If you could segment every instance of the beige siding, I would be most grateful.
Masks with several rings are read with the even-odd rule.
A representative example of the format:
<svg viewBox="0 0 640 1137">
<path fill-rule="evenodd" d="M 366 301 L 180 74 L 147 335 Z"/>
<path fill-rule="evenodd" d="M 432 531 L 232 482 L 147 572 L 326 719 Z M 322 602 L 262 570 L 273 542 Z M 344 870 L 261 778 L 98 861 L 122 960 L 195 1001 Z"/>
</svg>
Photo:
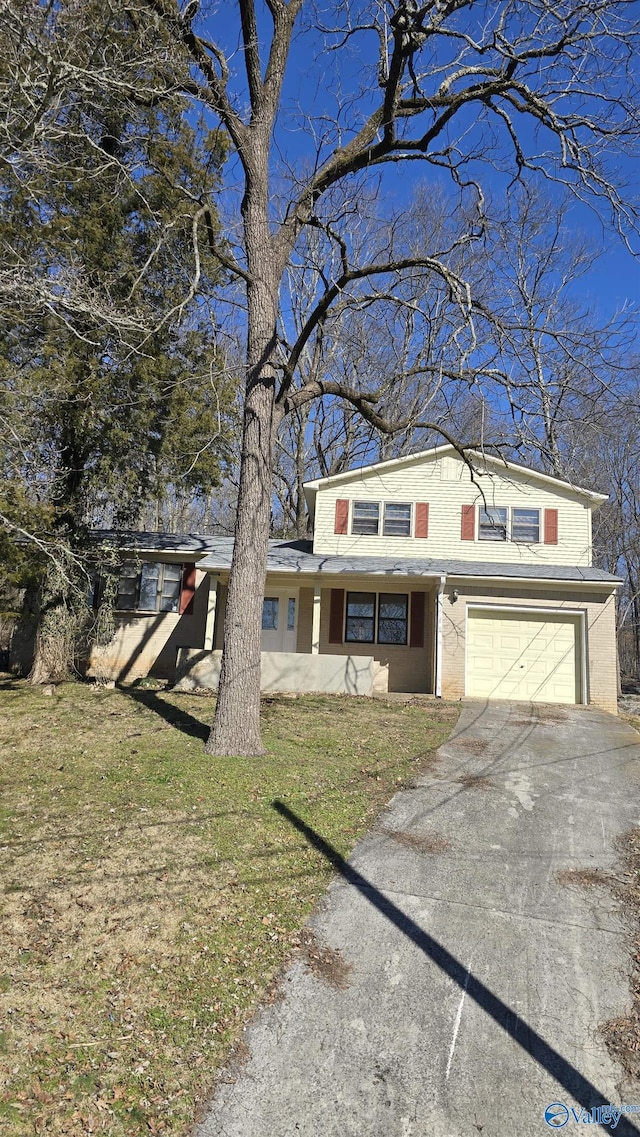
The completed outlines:
<svg viewBox="0 0 640 1137">
<path fill-rule="evenodd" d="M 525 474 L 476 473 L 478 485 L 472 484 L 468 468 L 459 458 L 448 456 L 434 460 L 424 459 L 401 466 L 355 475 L 351 479 L 318 488 L 316 504 L 314 552 L 341 555 L 420 556 L 503 563 L 585 565 L 591 564 L 591 508 L 571 490 L 548 486 Z M 558 509 L 558 545 L 521 545 L 510 542 L 478 541 L 468 541 L 461 541 L 461 507 L 465 504 L 484 504 L 484 499 L 488 505 Z M 385 502 L 429 502 L 429 538 L 350 535 L 351 517 L 348 535 L 336 535 L 334 531 L 335 503 L 337 499 Z"/>
<path fill-rule="evenodd" d="M 349 643 L 335 644 L 329 642 L 330 588 L 323 588 L 321 594 L 320 654 L 372 656 L 376 661 L 389 666 L 389 690 L 421 693 L 433 691 L 431 662 L 434 644 L 428 638 L 429 618 L 425 616 L 425 643 L 423 648 L 413 648 L 406 646 L 363 643 Z M 407 584 L 400 586 L 395 580 L 377 576 L 373 583 L 371 577 L 349 582 L 347 591 L 353 591 L 409 593 L 418 590 Z M 426 614 L 433 606 L 433 595 L 427 592 L 425 604 Z"/>
<path fill-rule="evenodd" d="M 453 601 L 453 585 L 445 590 L 443 617 L 442 695 L 446 698 L 460 698 L 465 694 L 466 614 L 468 601 L 475 604 L 522 606 L 524 614 L 528 608 L 566 609 L 586 612 L 587 674 L 586 700 L 591 704 L 613 713 L 617 711 L 616 643 L 615 632 L 615 600 L 613 595 L 595 591 L 540 590 L 519 588 L 457 585 L 458 599 Z"/>
<path fill-rule="evenodd" d="M 173 613 L 139 614 L 133 612 L 116 616 L 117 629 L 111 644 L 104 648 L 94 648 L 91 654 L 87 675 L 94 677 L 127 681 L 150 675 L 173 680 L 178 647 L 202 648 L 204 644 L 208 594 L 208 574 L 198 571 L 196 577 L 196 589 L 193 615 L 180 615 Z"/>
</svg>

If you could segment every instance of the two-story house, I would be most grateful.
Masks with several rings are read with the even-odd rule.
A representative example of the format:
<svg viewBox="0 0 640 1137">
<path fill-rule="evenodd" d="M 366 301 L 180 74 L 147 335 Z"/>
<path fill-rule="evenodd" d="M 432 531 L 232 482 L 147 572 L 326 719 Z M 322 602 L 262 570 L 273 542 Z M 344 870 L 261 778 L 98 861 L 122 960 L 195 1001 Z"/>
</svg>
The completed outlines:
<svg viewBox="0 0 640 1137">
<path fill-rule="evenodd" d="M 590 704 L 616 711 L 615 577 L 592 566 L 592 513 L 607 497 L 492 456 L 475 453 L 469 465 L 450 445 L 309 482 L 304 488 L 313 524 L 313 541 L 271 540 L 263 612 L 263 690 L 349 691 L 366 695 L 378 690 L 431 693 L 437 696 Z M 92 671 L 127 680 L 149 673 L 175 678 L 181 687 L 215 686 L 219 671 L 227 584 L 232 552 L 232 538 L 120 534 L 124 560 L 117 605 L 119 626 L 113 643 L 92 658 Z"/>
</svg>

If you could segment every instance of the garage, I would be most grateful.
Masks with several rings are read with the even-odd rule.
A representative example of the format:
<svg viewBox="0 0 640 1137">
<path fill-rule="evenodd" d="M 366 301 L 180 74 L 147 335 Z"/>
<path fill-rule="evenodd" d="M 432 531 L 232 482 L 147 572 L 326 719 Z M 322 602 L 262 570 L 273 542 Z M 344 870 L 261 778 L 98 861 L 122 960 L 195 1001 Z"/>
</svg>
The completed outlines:
<svg viewBox="0 0 640 1137">
<path fill-rule="evenodd" d="M 581 663 L 581 614 L 551 611 L 530 611 L 469 607 L 467 622 L 466 675 L 466 695 L 485 698 L 571 704 L 582 702 Z"/>
</svg>

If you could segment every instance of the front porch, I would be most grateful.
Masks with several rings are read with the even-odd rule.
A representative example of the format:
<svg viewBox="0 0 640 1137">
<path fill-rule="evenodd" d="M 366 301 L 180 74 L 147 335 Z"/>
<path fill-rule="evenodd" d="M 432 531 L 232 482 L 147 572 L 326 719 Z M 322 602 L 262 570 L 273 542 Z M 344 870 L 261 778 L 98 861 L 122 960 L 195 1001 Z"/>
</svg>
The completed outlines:
<svg viewBox="0 0 640 1137">
<path fill-rule="evenodd" d="M 379 575 L 365 577 L 342 574 L 334 580 L 315 580 L 311 583 L 271 572 L 267 577 L 263 607 L 262 650 L 262 689 L 266 691 L 338 691 L 360 695 L 396 691 L 438 695 L 438 611 L 441 595 L 436 579 Z M 222 646 L 228 575 L 210 574 L 205 633 L 202 649 L 182 649 L 177 656 L 176 683 L 179 688 L 217 687 Z"/>
</svg>

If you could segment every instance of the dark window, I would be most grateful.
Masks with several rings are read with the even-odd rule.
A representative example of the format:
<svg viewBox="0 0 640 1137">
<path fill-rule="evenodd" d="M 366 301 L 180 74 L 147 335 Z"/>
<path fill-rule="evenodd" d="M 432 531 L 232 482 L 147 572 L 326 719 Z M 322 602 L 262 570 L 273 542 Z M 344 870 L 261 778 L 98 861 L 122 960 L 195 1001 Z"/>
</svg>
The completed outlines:
<svg viewBox="0 0 640 1137">
<path fill-rule="evenodd" d="M 288 597 L 287 631 L 295 630 L 295 614 L 296 600 L 292 597 Z"/>
<path fill-rule="evenodd" d="M 371 535 L 377 535 L 379 528 L 379 503 L 375 502 L 356 502 L 353 503 L 352 528 L 352 534 Z"/>
<path fill-rule="evenodd" d="M 538 543 L 540 539 L 540 514 L 538 509 L 513 508 L 512 513 L 512 522 L 511 537 L 514 542 L 525 543 Z"/>
<path fill-rule="evenodd" d="M 156 562 L 145 562 L 141 564 L 131 561 L 124 563 L 121 569 L 116 607 L 119 610 L 131 610 L 153 612 L 178 612 L 182 580 L 182 565 Z"/>
<path fill-rule="evenodd" d="M 347 597 L 347 608 L 345 638 L 345 642 L 357 642 L 374 643 L 375 615 L 375 604 L 376 598 L 374 593 L 368 593 L 348 592 Z"/>
<path fill-rule="evenodd" d="M 395 503 L 387 502 L 384 506 L 384 511 L 383 534 L 387 536 L 410 536 L 411 532 L 411 505 L 407 503 Z"/>
<path fill-rule="evenodd" d="M 408 596 L 404 594 L 382 594 L 349 592 L 347 596 L 345 642 L 371 643 L 407 645 L 408 612 Z"/>
<path fill-rule="evenodd" d="M 378 643 L 385 644 L 396 644 L 405 645 L 407 641 L 408 596 L 397 594 L 379 594 L 378 621 Z"/>
<path fill-rule="evenodd" d="M 506 541 L 507 537 L 507 509 L 502 507 L 484 509 L 480 508 L 479 515 L 479 539 L 493 541 Z"/>
</svg>

